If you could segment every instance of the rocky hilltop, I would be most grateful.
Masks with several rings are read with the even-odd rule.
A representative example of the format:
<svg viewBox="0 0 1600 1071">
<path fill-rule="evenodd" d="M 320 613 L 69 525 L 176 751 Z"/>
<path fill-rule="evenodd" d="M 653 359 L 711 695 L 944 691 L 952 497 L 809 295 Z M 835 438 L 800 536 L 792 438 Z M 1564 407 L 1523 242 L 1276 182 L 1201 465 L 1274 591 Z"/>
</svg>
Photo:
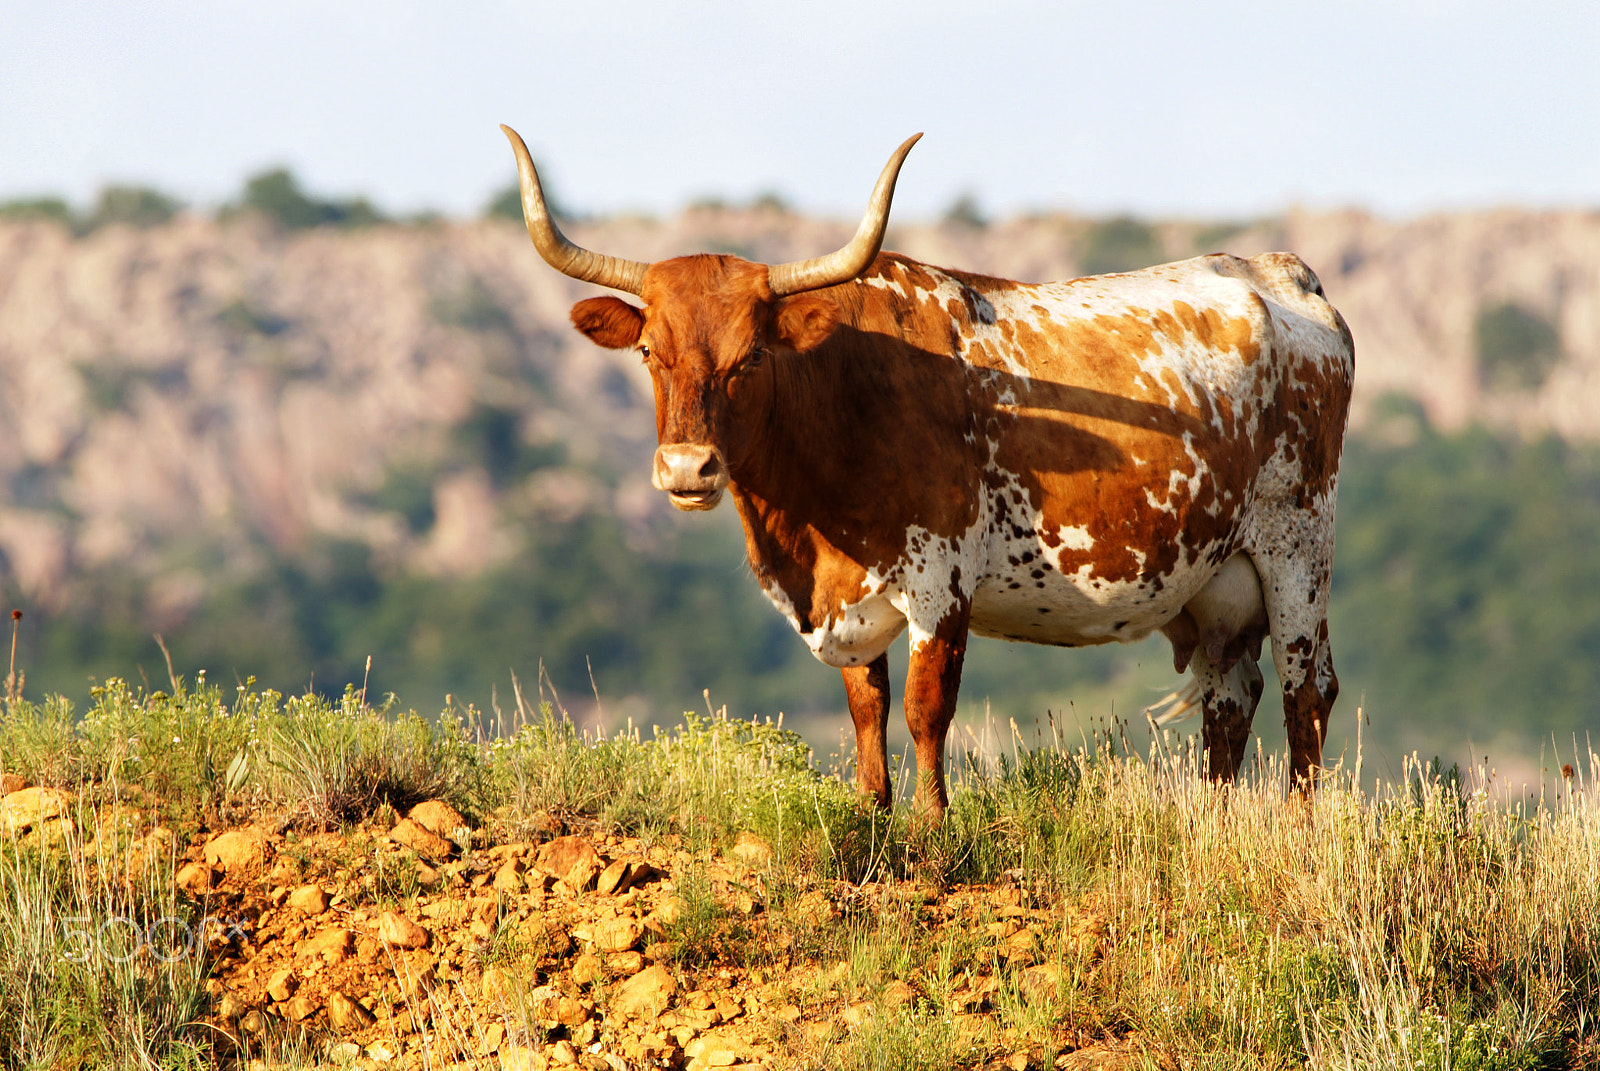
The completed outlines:
<svg viewBox="0 0 1600 1071">
<path fill-rule="evenodd" d="M 508 220 L 283 231 L 248 216 L 225 222 L 188 214 L 154 229 L 108 226 L 79 238 L 53 222 L 0 222 L 0 479 L 0 593 L 49 604 L 88 596 L 73 585 L 99 568 L 129 568 L 147 581 L 156 616 L 180 620 L 207 590 L 209 566 L 294 550 L 321 536 L 361 542 L 392 568 L 438 575 L 471 574 L 501 561 L 517 543 L 513 518 L 613 511 L 643 541 L 661 505 L 646 483 L 653 428 L 647 377 L 631 354 L 599 351 L 566 327 L 566 309 L 589 289 L 549 270 Z M 1600 213 L 1504 211 L 1391 221 L 1359 212 L 1299 213 L 1237 229 L 1058 217 L 891 227 L 888 246 L 933 262 L 1033 281 L 1220 250 L 1246 255 L 1276 248 L 1296 250 L 1314 266 L 1357 338 L 1357 427 L 1386 394 L 1411 396 L 1438 425 L 1484 422 L 1581 439 L 1600 438 Z M 843 243 L 854 223 L 809 220 L 770 207 L 693 209 L 671 220 L 613 219 L 568 227 L 577 242 L 645 261 L 700 249 L 775 261 L 808 256 Z M 1486 365 L 1484 331 L 1508 315 L 1544 363 L 1508 376 Z"/>
</svg>

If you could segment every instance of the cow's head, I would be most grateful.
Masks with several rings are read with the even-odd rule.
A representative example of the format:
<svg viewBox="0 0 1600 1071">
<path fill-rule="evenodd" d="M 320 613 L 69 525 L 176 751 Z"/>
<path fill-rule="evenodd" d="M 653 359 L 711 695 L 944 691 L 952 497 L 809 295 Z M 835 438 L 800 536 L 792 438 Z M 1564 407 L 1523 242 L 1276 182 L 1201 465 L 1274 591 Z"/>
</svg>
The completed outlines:
<svg viewBox="0 0 1600 1071">
<path fill-rule="evenodd" d="M 550 218 L 534 165 L 520 136 L 503 125 L 517 158 L 525 218 L 531 239 L 544 259 L 566 275 L 631 294 L 643 300 L 643 309 L 612 296 L 585 299 L 574 306 L 571 319 L 578 330 L 602 347 L 638 349 L 654 384 L 658 439 L 651 481 L 682 510 L 705 510 L 717 505 L 729 480 L 730 469 L 751 446 L 753 407 L 772 402 L 767 358 L 779 352 L 805 353 L 824 342 L 836 325 L 836 306 L 813 292 L 854 279 L 870 265 L 880 248 L 900 165 L 920 134 L 903 142 L 883 169 L 857 233 L 846 246 L 821 258 L 770 266 L 721 255 L 695 255 L 647 264 L 596 254 L 570 243 Z"/>
</svg>

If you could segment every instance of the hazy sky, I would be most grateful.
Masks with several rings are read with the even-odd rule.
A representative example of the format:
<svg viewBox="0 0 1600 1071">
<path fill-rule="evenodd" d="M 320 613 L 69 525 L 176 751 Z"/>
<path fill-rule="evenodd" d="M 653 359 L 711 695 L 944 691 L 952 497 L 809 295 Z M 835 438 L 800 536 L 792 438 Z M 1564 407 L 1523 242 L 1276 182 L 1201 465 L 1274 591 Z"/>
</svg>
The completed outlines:
<svg viewBox="0 0 1600 1071">
<path fill-rule="evenodd" d="M 927 132 L 902 172 L 896 214 L 934 216 L 967 191 L 993 216 L 1034 208 L 1238 218 L 1287 208 L 1363 206 L 1391 215 L 1509 203 L 1600 207 L 1600 1 L 1399 0 L 980 3 L 928 0 L 507 2 L 137 0 L 0 0 L 0 200 L 53 192 L 84 206 L 106 182 L 148 184 L 203 206 L 236 196 L 246 176 L 269 166 L 290 166 L 308 190 L 325 197 L 367 195 L 384 211 L 474 213 L 515 175 L 499 122 L 525 135 L 557 200 L 584 212 L 674 211 L 698 196 L 742 199 L 773 190 L 804 211 L 856 214 L 890 150 L 911 132 Z"/>
</svg>

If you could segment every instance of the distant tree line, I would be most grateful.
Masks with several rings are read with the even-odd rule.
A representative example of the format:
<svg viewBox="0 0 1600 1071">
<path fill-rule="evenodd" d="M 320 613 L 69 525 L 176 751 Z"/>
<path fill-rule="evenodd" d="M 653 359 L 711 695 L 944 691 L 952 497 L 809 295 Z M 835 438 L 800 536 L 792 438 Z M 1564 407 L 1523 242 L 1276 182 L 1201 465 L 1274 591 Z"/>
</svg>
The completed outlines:
<svg viewBox="0 0 1600 1071">
<path fill-rule="evenodd" d="M 570 695 L 643 696 L 661 718 L 700 706 L 703 688 L 743 716 L 839 709 L 838 674 L 816 663 L 744 573 L 738 525 L 731 516 L 673 517 L 648 551 L 632 546 L 616 518 L 589 513 L 569 520 L 517 516 L 527 542 L 509 562 L 475 578 L 396 574 L 362 544 L 328 539 L 291 558 L 260 545 L 256 573 L 216 584 L 194 617 L 165 635 L 182 672 L 207 667 L 213 680 L 251 677 L 278 689 L 337 691 L 364 678 L 366 657 L 374 657 L 372 686 L 422 710 L 437 707 L 447 692 L 482 707 L 507 696 L 512 672 L 528 683 L 544 671 Z M 1371 431 L 1350 439 L 1342 472 L 1332 620 L 1343 719 L 1361 705 L 1370 717 L 1369 742 L 1455 754 L 1510 733 L 1536 753 L 1540 741 L 1600 738 L 1600 494 L 1600 449 L 1547 438 L 1529 442 L 1479 429 L 1439 432 L 1409 402 L 1395 401 Z M 33 693 L 61 691 L 81 703 L 90 677 L 151 675 L 158 684 L 166 671 L 149 633 L 143 592 L 130 578 L 110 572 L 95 583 L 93 604 L 54 617 L 30 617 L 19 659 Z M 1109 646 L 1072 652 L 990 642 L 969 654 L 964 694 L 1000 714 L 1027 720 L 1105 692 L 1130 657 L 1164 664 L 1166 650 Z M 478 465 L 506 487 L 569 459 L 524 442 L 507 414 L 480 409 L 464 423 L 446 466 Z M 394 511 L 414 533 L 434 525 L 431 489 L 440 473 L 414 467 L 396 471 L 369 504 Z M 1269 690 L 1257 723 L 1268 731 L 1278 719 L 1269 670 Z"/>
<path fill-rule="evenodd" d="M 179 201 L 160 192 L 146 187 L 111 185 L 102 189 L 92 209 L 85 213 L 78 212 L 62 198 L 50 196 L 20 199 L 0 203 L 0 219 L 38 219 L 56 221 L 80 236 L 111 224 L 124 224 L 140 228 L 158 227 L 169 222 L 183 206 Z"/>
<path fill-rule="evenodd" d="M 290 169 L 274 167 L 249 175 L 239 196 L 215 209 L 221 219 L 250 213 L 288 231 L 319 227 L 356 228 L 395 221 L 364 197 L 324 199 L 307 192 Z M 146 229 L 165 225 L 187 206 L 179 199 L 147 186 L 109 185 L 102 189 L 91 208 L 81 211 L 59 196 L 26 197 L 0 202 L 0 219 L 54 221 L 80 237 L 113 223 Z M 514 183 L 494 195 L 483 208 L 483 217 L 523 221 L 519 187 Z M 425 223 L 437 218 L 437 214 L 425 212 L 411 217 L 404 222 Z M 780 203 L 774 194 L 757 200 L 757 204 Z M 551 198 L 547 197 L 559 217 L 567 214 Z"/>
</svg>

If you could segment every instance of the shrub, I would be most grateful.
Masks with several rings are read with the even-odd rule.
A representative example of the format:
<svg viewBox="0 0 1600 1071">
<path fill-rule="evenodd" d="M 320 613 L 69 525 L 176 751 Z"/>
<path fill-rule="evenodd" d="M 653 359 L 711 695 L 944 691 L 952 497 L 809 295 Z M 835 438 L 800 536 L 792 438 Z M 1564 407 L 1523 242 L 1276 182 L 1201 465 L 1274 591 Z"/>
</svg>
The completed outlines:
<svg viewBox="0 0 1600 1071">
<path fill-rule="evenodd" d="M 1165 259 L 1165 252 L 1154 230 L 1146 223 L 1130 216 L 1121 216 L 1092 225 L 1087 234 L 1079 268 L 1086 275 L 1129 271 L 1158 263 Z"/>
<path fill-rule="evenodd" d="M 314 693 L 291 699 L 279 710 L 271 693 L 262 713 L 259 757 L 268 796 L 324 828 L 364 820 L 386 805 L 401 814 L 425 799 L 442 799 L 469 813 L 481 803 L 479 755 L 457 718 L 449 711 L 433 723 L 413 712 L 396 715 L 366 706 L 359 692 L 349 686 L 337 705 Z"/>
<path fill-rule="evenodd" d="M 279 168 L 258 173 L 248 179 L 238 209 L 256 212 L 285 230 L 303 229 L 326 225 L 351 228 L 383 222 L 384 218 L 365 198 L 339 201 L 322 201 L 311 198 L 303 192 L 293 174 L 287 169 Z"/>
<path fill-rule="evenodd" d="M 513 182 L 494 195 L 485 206 L 483 213 L 484 218 L 506 220 L 522 226 L 525 222 L 519 183 Z M 540 181 L 549 215 L 558 220 L 569 220 L 574 218 L 569 208 L 553 188 L 547 175 L 541 170 Z"/>
<path fill-rule="evenodd" d="M 1514 302 L 1503 302 L 1481 308 L 1474 323 L 1474 337 L 1480 374 L 1485 387 L 1514 390 L 1538 390 L 1562 357 L 1559 332 L 1547 317 Z"/>
<path fill-rule="evenodd" d="M 77 227 L 76 215 L 65 200 L 57 197 L 19 198 L 0 204 L 0 220 L 6 219 L 24 221 L 47 220 L 59 223 L 70 230 Z"/>
<path fill-rule="evenodd" d="M 85 224 L 85 229 L 90 230 L 110 224 L 119 223 L 143 229 L 164 225 L 174 217 L 180 206 L 176 200 L 151 188 L 113 185 L 102 188 L 94 211 Z"/>
<path fill-rule="evenodd" d="M 983 230 L 990 224 L 974 194 L 968 192 L 960 195 L 945 212 L 941 220 L 942 225 L 969 230 Z"/>
<path fill-rule="evenodd" d="M 525 222 L 522 204 L 520 188 L 516 183 L 506 187 L 492 197 L 485 207 L 483 213 L 484 218 L 491 219 L 509 220 L 520 225 Z M 560 215 L 551 209 L 552 215 Z"/>
</svg>

